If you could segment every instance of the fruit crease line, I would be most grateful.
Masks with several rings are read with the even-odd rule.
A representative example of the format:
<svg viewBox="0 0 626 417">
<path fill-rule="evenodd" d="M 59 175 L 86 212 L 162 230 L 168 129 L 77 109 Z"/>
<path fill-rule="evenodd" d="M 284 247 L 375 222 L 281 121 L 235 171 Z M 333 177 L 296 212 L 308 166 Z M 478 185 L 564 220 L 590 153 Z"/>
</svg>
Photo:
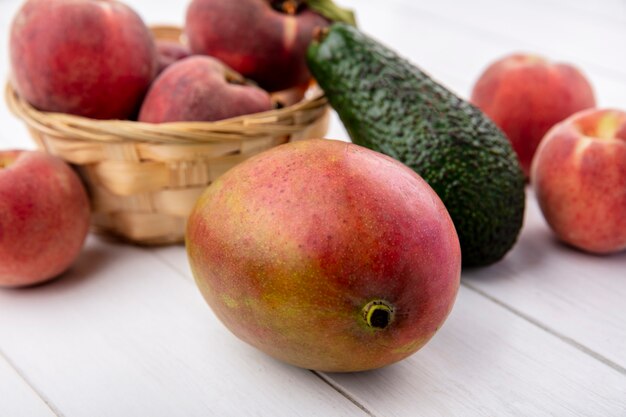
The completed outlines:
<svg viewBox="0 0 626 417">
<path fill-rule="evenodd" d="M 478 294 L 542 330 L 565 343 L 600 362 L 616 371 L 622 375 L 626 376 L 626 368 L 623 367 L 589 348 L 573 339 L 560 333 L 517 309 L 516 309 L 469 283 L 462 281 L 461 285 L 466 288 Z M 315 375 L 365 412 L 372 417 L 378 417 L 360 403 L 328 377 L 321 373 L 314 371 L 310 371 Z M 186 283 L 194 284 L 186 274 L 161 256 L 150 251 L 146 250 L 145 252 L 151 255 L 164 265 L 181 277 Z"/>
<path fill-rule="evenodd" d="M 472 285 L 462 281 L 461 285 L 470 290 L 484 297 L 503 308 L 558 339 L 576 349 L 598 361 L 618 372 L 622 375 L 626 376 L 626 368 L 625 368 L 584 345 L 573 339 L 556 331 L 550 327 L 522 312 L 510 306 L 498 299 Z"/>
<path fill-rule="evenodd" d="M 379 417 L 362 404 L 350 394 L 337 384 L 329 377 L 322 373 L 316 371 L 310 370 L 310 372 L 329 386 L 335 391 L 345 398 L 366 414 L 367 416 L 374 417 Z M 145 252 L 151 255 L 161 263 L 189 284 L 193 284 L 193 282 L 189 280 L 186 274 L 161 256 L 149 250 L 144 250 Z"/>
<path fill-rule="evenodd" d="M 186 272 L 180 269 L 166 258 L 157 253 L 152 252 L 148 249 L 141 248 L 143 251 L 159 261 L 162 264 L 175 273 L 185 281 L 195 287 L 195 285 L 193 277 L 188 275 Z M 186 250 L 183 247 L 182 250 Z"/>
<path fill-rule="evenodd" d="M 371 411 L 346 391 L 339 385 L 334 382 L 331 378 L 320 372 L 312 370 L 309 371 L 341 395 L 352 403 L 366 414 L 371 417 L 379 417 Z"/>
<path fill-rule="evenodd" d="M 36 388 L 34 384 L 27 378 L 25 374 L 5 353 L 1 348 L 0 351 L 0 359 L 4 360 L 24 382 L 41 400 L 52 413 L 57 417 L 65 417 L 63 413 L 53 404 L 51 400 Z"/>
</svg>

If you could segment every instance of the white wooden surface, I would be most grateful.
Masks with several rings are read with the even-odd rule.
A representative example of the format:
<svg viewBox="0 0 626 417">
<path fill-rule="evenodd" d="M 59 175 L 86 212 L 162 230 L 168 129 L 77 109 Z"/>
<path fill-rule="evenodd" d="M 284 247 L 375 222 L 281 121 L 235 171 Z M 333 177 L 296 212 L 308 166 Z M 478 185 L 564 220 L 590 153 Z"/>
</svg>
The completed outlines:
<svg viewBox="0 0 626 417">
<path fill-rule="evenodd" d="M 107 244 L 95 238 L 89 241 L 84 253 L 71 271 L 55 283 L 25 291 L 0 291 L 0 339 L 3 353 L 17 365 L 36 391 L 42 394 L 58 413 L 68 416 L 141 416 L 271 415 L 297 415 L 303 409 L 311 416 L 346 415 L 364 415 L 364 413 L 312 373 L 275 362 L 240 342 L 218 323 L 193 285 L 182 279 L 147 250 L 126 246 Z"/>
<path fill-rule="evenodd" d="M 17 370 L 2 357 L 0 357 L 0 399 L 0 416 L 27 417 L 53 417 L 55 415 L 42 399 L 28 384 L 18 373 Z"/>
<path fill-rule="evenodd" d="M 26 291 L 0 290 L 0 417 L 29 416 L 337 416 L 358 415 L 391 416 L 626 416 L 626 253 L 608 257 L 589 256 L 558 244 L 550 234 L 529 191 L 526 223 L 519 243 L 503 262 L 485 269 L 465 271 L 457 304 L 441 332 L 423 349 L 409 359 L 385 369 L 357 374 L 318 374 L 281 364 L 238 341 L 216 320 L 195 289 L 182 246 L 148 249 L 113 244 L 91 236 L 76 265 L 58 281 Z M 343 4 L 357 8 L 361 26 L 411 59 L 461 95 L 467 95 L 480 71 L 492 60 L 512 51 L 532 51 L 577 64 L 590 76 L 601 105 L 626 109 L 626 3 L 621 0 L 590 2 L 582 0 L 440 0 L 436 2 L 409 0 L 342 0 Z M 186 2 L 154 2 L 136 0 L 128 1 L 151 23 L 181 23 Z M 21 123 L 11 116 L 3 102 L 0 106 L 0 148 L 33 148 Z M 20 3 L 16 0 L 0 0 L 0 81 L 7 78 L 6 46 L 9 21 Z M 335 117 L 328 137 L 347 139 L 345 132 Z"/>
<path fill-rule="evenodd" d="M 463 275 L 465 285 L 503 304 L 512 311 L 569 343 L 575 345 L 622 373 L 626 372 L 626 253 L 605 257 L 591 256 L 571 249 L 556 241 L 541 216 L 539 208 L 534 197 L 528 200 L 527 217 L 522 235 L 513 255 L 487 269 L 468 271 Z"/>
</svg>

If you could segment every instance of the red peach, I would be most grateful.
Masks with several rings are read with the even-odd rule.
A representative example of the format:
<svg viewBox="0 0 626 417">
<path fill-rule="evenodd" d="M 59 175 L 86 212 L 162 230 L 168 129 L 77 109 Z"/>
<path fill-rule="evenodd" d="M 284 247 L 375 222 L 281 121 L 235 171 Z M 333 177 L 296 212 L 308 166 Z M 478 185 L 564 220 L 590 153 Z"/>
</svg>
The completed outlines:
<svg viewBox="0 0 626 417">
<path fill-rule="evenodd" d="M 15 287 L 36 284 L 53 278 L 65 271 L 79 254 L 89 228 L 90 212 L 89 201 L 85 190 L 79 178 L 67 164 L 59 158 L 39 152 L 27 151 L 1 151 L 0 156 L 0 286 Z"/>
<path fill-rule="evenodd" d="M 295 14 L 291 15 L 275 9 L 272 5 L 288 2 L 264 0 L 193 0 L 189 6 L 186 17 L 185 32 L 189 40 L 190 47 L 193 53 L 210 55 L 216 57 L 244 76 L 257 82 L 260 86 L 269 91 L 278 91 L 306 83 L 311 78 L 305 61 L 306 49 L 311 41 L 316 28 L 328 26 L 329 22 L 323 17 L 307 8 L 294 10 Z"/>
<path fill-rule="evenodd" d="M 531 162 L 538 145 L 545 134 L 552 126 L 578 111 L 596 106 L 592 88 L 583 74 L 576 68 L 568 64 L 551 62 L 539 56 L 527 54 L 515 54 L 503 58 L 490 65 L 477 81 L 471 95 L 471 101 L 479 107 L 502 129 L 511 142 L 517 154 L 524 172 L 528 176 Z"/>
<path fill-rule="evenodd" d="M 213 58 L 204 56 L 191 56 L 172 64 L 155 80 L 148 93 L 140 110 L 139 121 L 153 123 L 184 121 L 214 121 L 247 114 L 265 111 L 272 109 L 272 103 L 269 94 L 258 87 L 244 84 L 244 80 L 237 74 L 229 72 L 222 63 Z"/>
<path fill-rule="evenodd" d="M 561 240 L 583 250 L 596 253 L 609 253 L 626 249 L 626 112 L 615 110 L 598 110 L 592 109 L 575 114 L 550 130 L 539 146 L 532 165 L 531 179 L 539 204 L 548 224 Z"/>
<path fill-rule="evenodd" d="M 156 55 L 154 43 L 151 33 L 137 14 L 125 5 L 116 1 L 96 0 L 27 0 L 13 20 L 10 36 L 10 53 L 13 85 L 21 96 L 38 109 L 45 111 L 68 113 L 98 119 L 125 119 L 134 116 L 155 74 L 156 68 Z"/>
<path fill-rule="evenodd" d="M 250 159 L 235 167 L 212 184 L 198 201 L 189 219 L 186 239 L 190 264 L 199 288 L 217 316 L 238 337 L 274 357 L 304 368 L 327 371 L 356 371 L 377 368 L 401 360 L 421 348 L 439 329 L 452 307 L 459 284 L 461 261 L 460 245 L 454 226 L 441 200 L 422 178 L 401 163 L 379 153 L 348 143 L 326 140 L 308 140 L 279 146 Z"/>
<path fill-rule="evenodd" d="M 191 55 L 191 52 L 188 47 L 177 42 L 165 40 L 156 40 L 156 45 L 158 65 L 157 74 L 159 74 L 170 65 L 178 61 Z"/>
</svg>

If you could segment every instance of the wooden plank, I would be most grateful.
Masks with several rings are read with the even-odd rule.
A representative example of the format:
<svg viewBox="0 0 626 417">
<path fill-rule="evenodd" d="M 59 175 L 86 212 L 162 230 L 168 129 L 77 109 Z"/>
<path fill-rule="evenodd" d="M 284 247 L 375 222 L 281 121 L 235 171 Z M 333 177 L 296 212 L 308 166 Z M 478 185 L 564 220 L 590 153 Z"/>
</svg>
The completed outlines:
<svg viewBox="0 0 626 417">
<path fill-rule="evenodd" d="M 464 278 L 466 283 L 532 320 L 548 327 L 558 334 L 584 346 L 626 370 L 626 264 L 626 252 L 606 257 L 585 254 L 557 242 L 543 218 L 533 193 L 529 189 L 525 223 L 519 242 L 512 252 L 501 262 L 489 268 L 464 272 Z"/>
<path fill-rule="evenodd" d="M 155 256 L 162 262 L 163 262 L 171 268 L 177 271 L 182 278 L 188 280 L 189 282 L 193 282 L 193 277 L 188 260 L 185 248 L 183 244 L 176 245 L 172 245 L 152 248 L 150 251 L 151 255 Z"/>
<path fill-rule="evenodd" d="M 495 304 L 487 302 L 483 297 L 468 289 L 461 288 L 458 301 L 450 317 L 438 335 L 423 349 L 407 360 L 383 369 L 366 373 L 324 375 L 327 379 L 363 404 L 375 414 L 391 417 L 436 416 L 446 417 L 501 416 L 560 416 L 601 417 L 626 415 L 626 377 Z"/>
<path fill-rule="evenodd" d="M 352 375 L 323 375 L 326 379 L 377 415 L 394 416 L 413 416 L 417 414 L 427 416 L 518 416 L 522 415 L 545 416 L 616 416 L 626 413 L 626 376 L 483 297 L 470 289 L 462 288 L 453 312 L 441 331 L 425 348 L 407 360 L 382 370 Z M 182 246 L 157 250 L 153 252 L 191 279 Z M 509 278 L 492 269 L 485 269 L 487 276 L 505 281 Z M 602 332 L 606 334 L 612 329 L 608 326 Z M 510 258 L 520 255 L 513 253 Z"/>
<path fill-rule="evenodd" d="M 4 358 L 0 354 L 0 416 L 15 417 L 55 417 L 55 414 L 39 396 Z"/>
<path fill-rule="evenodd" d="M 308 371 L 281 364 L 236 339 L 217 321 L 195 287 L 143 250 L 130 246 L 108 244 L 91 237 L 77 264 L 61 279 L 44 286 L 20 291 L 0 291 L 0 348 L 64 416 L 160 416 L 257 415 L 290 416 L 366 415 L 363 411 Z"/>
</svg>

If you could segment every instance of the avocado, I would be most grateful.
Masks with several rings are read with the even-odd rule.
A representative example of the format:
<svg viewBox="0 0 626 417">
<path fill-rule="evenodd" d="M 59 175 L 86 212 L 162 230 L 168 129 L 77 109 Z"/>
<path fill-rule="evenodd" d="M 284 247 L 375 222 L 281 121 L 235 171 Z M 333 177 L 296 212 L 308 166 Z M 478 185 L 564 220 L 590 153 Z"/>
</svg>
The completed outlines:
<svg viewBox="0 0 626 417">
<path fill-rule="evenodd" d="M 421 70 L 385 46 L 353 27 L 345 24 L 335 23 L 308 46 L 307 60 L 311 72 L 327 96 L 330 104 L 336 110 L 354 143 L 388 155 L 402 162 L 423 177 L 439 196 L 450 213 L 460 239 L 464 266 L 486 266 L 499 260 L 514 246 L 522 226 L 525 203 L 525 179 L 516 156 L 508 140 L 492 121 L 477 108 L 436 82 Z"/>
</svg>

